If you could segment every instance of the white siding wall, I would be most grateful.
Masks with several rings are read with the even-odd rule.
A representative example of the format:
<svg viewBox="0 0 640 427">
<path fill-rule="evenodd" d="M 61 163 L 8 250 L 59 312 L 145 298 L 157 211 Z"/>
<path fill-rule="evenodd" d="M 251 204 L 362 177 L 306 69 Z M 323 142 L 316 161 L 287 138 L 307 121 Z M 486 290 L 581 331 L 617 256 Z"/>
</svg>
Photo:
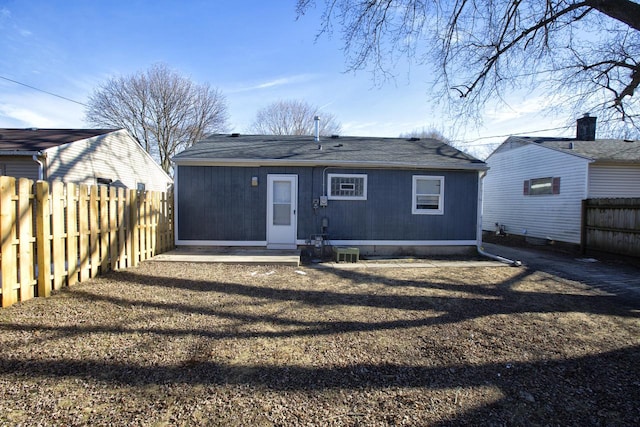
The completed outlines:
<svg viewBox="0 0 640 427">
<path fill-rule="evenodd" d="M 598 165 L 592 164 L 589 168 L 589 183 L 588 198 L 595 198 L 635 197 L 640 197 L 640 164 L 636 165 L 627 165 L 623 166 L 617 165 Z"/>
<path fill-rule="evenodd" d="M 147 190 L 165 191 L 171 180 L 145 151 L 140 147 L 138 143 L 123 130 L 67 144 L 47 150 L 48 158 L 47 163 L 49 180 L 60 179 L 66 182 L 71 182 L 89 184 L 96 184 L 96 177 L 112 179 L 115 185 L 136 189 L 138 183 L 144 183 Z"/>
<path fill-rule="evenodd" d="M 541 147 L 529 144 L 517 148 L 500 150 L 486 160 L 490 168 L 484 180 L 483 211 L 483 230 L 495 231 L 495 222 L 505 226 L 507 234 L 524 235 L 573 243 L 580 243 L 581 200 L 586 197 L 586 187 L 588 160 Z M 523 195 L 523 185 L 525 180 L 545 177 L 561 177 L 560 194 L 552 195 L 527 196 Z"/>
</svg>

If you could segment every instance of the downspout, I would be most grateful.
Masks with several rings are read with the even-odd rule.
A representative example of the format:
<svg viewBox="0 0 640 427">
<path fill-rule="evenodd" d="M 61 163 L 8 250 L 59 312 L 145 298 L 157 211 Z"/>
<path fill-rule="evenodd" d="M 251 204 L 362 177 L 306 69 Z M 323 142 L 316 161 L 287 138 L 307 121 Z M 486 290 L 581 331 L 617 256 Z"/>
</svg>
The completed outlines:
<svg viewBox="0 0 640 427">
<path fill-rule="evenodd" d="M 489 253 L 485 251 L 482 245 L 482 206 L 483 184 L 483 179 L 486 174 L 486 171 L 480 171 L 478 177 L 478 201 L 477 210 L 478 214 L 477 216 L 478 220 L 477 225 L 477 252 L 482 256 L 487 257 L 494 260 L 517 267 L 522 265 L 521 261 L 517 260 L 513 260 L 493 254 Z"/>
<path fill-rule="evenodd" d="M 38 179 L 39 181 L 44 180 L 44 165 L 40 157 L 44 157 L 42 152 L 38 152 L 38 153 L 33 155 L 32 158 L 38 165 Z"/>
</svg>

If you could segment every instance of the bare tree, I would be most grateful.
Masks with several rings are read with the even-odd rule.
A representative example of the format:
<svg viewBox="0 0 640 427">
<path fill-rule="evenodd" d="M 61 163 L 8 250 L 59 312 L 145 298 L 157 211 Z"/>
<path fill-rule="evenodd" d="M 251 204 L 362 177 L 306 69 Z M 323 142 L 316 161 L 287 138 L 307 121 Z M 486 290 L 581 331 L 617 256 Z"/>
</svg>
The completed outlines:
<svg viewBox="0 0 640 427">
<path fill-rule="evenodd" d="M 372 68 L 377 76 L 387 76 L 400 56 L 405 56 L 418 63 L 435 67 L 434 89 L 461 113 L 477 115 L 488 102 L 504 101 L 505 95 L 518 88 L 540 88 L 564 104 L 570 104 L 576 112 L 596 112 L 600 117 L 599 123 L 622 121 L 638 129 L 639 107 L 635 92 L 640 84 L 640 4 L 629 0 L 395 0 L 323 0 L 324 10 L 321 33 L 332 33 L 334 22 L 341 28 L 347 59 L 347 66 L 350 71 Z M 315 4 L 315 0 L 296 0 L 299 17 Z"/>
<path fill-rule="evenodd" d="M 251 127 L 251 131 L 258 134 L 273 135 L 313 135 L 315 131 L 314 116 L 320 116 L 320 122 L 319 129 L 320 135 L 338 135 L 341 131 L 341 125 L 337 120 L 334 115 L 320 110 L 319 108 L 304 101 L 296 100 L 281 100 L 273 103 L 258 111 L 255 119 Z"/>
<path fill-rule="evenodd" d="M 208 133 L 224 131 L 226 127 L 227 117 L 226 100 L 222 93 L 206 84 L 198 84 L 170 69 L 165 64 L 156 64 L 145 72 L 110 79 L 94 91 L 89 100 L 86 112 L 86 121 L 96 126 L 124 128 L 131 134 L 144 149 L 158 159 L 162 167 L 167 173 L 171 172 L 171 157 L 178 152 L 192 145 Z"/>
</svg>

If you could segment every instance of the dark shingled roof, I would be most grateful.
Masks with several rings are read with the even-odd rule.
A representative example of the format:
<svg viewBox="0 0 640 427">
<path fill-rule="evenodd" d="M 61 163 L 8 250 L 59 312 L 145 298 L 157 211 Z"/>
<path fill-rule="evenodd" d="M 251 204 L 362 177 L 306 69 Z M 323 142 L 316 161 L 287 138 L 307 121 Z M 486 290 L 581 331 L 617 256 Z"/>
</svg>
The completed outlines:
<svg viewBox="0 0 640 427">
<path fill-rule="evenodd" d="M 212 135 L 172 158 L 178 164 L 211 163 L 230 163 L 283 164 L 375 166 L 483 170 L 487 168 L 485 163 L 446 144 L 432 139 L 414 139 L 341 136 L 337 138 L 323 137 L 319 143 L 314 141 L 314 136 L 276 136 L 254 135 L 217 135 Z M 318 149 L 318 144 L 322 144 L 322 150 Z"/>
<path fill-rule="evenodd" d="M 524 142 L 537 144 L 549 148 L 575 155 L 581 156 L 595 161 L 610 162 L 636 162 L 640 161 L 640 142 L 633 140 L 607 139 L 600 139 L 593 141 L 587 141 L 570 138 L 529 137 L 518 136 L 510 137 L 506 142 Z"/>
<path fill-rule="evenodd" d="M 0 151 L 38 151 L 64 144 L 105 134 L 116 131 L 118 129 L 41 129 L 37 128 L 17 129 L 4 128 L 0 130 Z"/>
</svg>

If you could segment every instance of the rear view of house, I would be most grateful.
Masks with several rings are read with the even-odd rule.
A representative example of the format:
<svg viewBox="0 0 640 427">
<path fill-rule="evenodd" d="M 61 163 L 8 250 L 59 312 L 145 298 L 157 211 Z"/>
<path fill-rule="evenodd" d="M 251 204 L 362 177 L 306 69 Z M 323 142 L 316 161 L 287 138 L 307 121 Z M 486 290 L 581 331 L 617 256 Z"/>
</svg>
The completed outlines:
<svg viewBox="0 0 640 427">
<path fill-rule="evenodd" d="M 176 237 L 178 245 L 253 246 L 272 248 L 295 248 L 306 245 L 345 245 L 359 247 L 362 253 L 449 253 L 476 249 L 479 226 L 478 207 L 480 178 L 486 167 L 485 163 L 437 140 L 361 137 L 335 137 L 320 141 L 311 136 L 272 136 L 231 134 L 212 136 L 175 156 Z"/>
<path fill-rule="evenodd" d="M 72 183 L 94 185 L 99 184 L 134 189 L 161 191 L 166 191 L 172 180 L 142 147 L 124 129 L 46 129 L 30 128 L 28 129 L 0 129 L 0 174 L 20 178 L 38 179 L 50 181 L 59 180 Z"/>
<path fill-rule="evenodd" d="M 577 244 L 581 243 L 581 200 L 595 198 L 627 198 L 640 197 L 640 142 L 632 140 L 596 139 L 596 118 L 587 115 L 578 119 L 576 138 L 523 137 L 511 136 L 486 159 L 490 169 L 484 181 L 483 229 L 487 231 L 503 231 L 510 234 Z"/>
</svg>

